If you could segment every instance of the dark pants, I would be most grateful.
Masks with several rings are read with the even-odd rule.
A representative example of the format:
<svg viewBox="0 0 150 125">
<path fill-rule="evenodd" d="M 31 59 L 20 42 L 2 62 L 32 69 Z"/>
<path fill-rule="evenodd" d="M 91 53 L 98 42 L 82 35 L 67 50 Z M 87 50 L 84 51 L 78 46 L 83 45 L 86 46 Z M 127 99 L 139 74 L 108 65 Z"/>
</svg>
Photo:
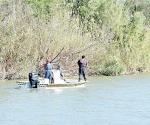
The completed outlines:
<svg viewBox="0 0 150 125">
<path fill-rule="evenodd" d="M 33 88 L 37 88 L 38 80 L 32 80 L 28 81 L 30 82 L 30 87 Z"/>
<path fill-rule="evenodd" d="M 85 81 L 86 81 L 86 75 L 85 77 L 86 73 L 86 72 L 85 68 L 79 68 L 79 80 L 80 82 L 82 75 Z"/>
</svg>

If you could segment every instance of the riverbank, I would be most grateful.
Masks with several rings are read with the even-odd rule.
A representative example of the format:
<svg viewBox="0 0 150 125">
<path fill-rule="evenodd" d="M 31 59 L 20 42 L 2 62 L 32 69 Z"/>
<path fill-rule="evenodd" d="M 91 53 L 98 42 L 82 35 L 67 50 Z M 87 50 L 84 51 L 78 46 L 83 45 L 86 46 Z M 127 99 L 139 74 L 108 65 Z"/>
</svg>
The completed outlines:
<svg viewBox="0 0 150 125">
<path fill-rule="evenodd" d="M 95 2 L 91 1 L 69 1 L 59 0 L 53 1 L 43 0 L 39 1 L 31 0 L 10 0 L 2 0 L 0 3 L 0 26 L 1 24 L 0 33 L 1 38 L 0 47 L 0 79 L 14 79 L 27 78 L 29 72 L 34 71 L 39 71 L 39 63 L 43 60 L 55 58 L 54 62 L 61 65 L 61 66 L 67 73 L 65 74 L 73 75 L 77 74 L 78 70 L 77 63 L 78 59 L 83 55 L 85 55 L 89 63 L 88 72 L 89 75 L 101 75 L 112 76 L 124 74 L 129 74 L 150 71 L 149 67 L 150 65 L 150 40 L 149 15 L 148 13 L 150 2 L 146 0 L 140 1 L 137 5 L 136 1 L 122 1 L 120 2 L 112 0 L 96 0 Z"/>
<path fill-rule="evenodd" d="M 135 71 L 133 72 L 124 72 L 120 74 L 111 74 L 113 75 L 102 74 L 98 73 L 100 72 L 96 73 L 89 73 L 88 72 L 87 77 L 108 77 L 106 76 L 111 77 L 115 76 L 113 77 L 118 76 L 118 77 L 121 76 L 130 76 L 135 75 L 146 74 L 150 74 L 150 72 L 148 71 Z M 9 80 L 7 81 L 17 80 L 15 81 L 22 80 L 28 80 L 28 74 L 25 75 L 27 76 L 19 77 L 15 78 L 15 76 L 10 78 L 3 79 L 3 80 L 1 78 L 1 81 L 5 81 Z M 73 73 L 68 74 L 70 73 L 65 74 L 64 72 L 64 78 L 67 79 L 78 79 L 78 74 L 77 73 L 73 74 Z"/>
</svg>

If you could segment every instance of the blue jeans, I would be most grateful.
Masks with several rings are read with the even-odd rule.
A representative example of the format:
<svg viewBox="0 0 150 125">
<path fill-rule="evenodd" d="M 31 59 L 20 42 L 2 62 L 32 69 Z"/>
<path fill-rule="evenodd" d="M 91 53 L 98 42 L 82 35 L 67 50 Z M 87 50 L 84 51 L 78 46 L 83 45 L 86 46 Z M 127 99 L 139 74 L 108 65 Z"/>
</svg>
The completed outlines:
<svg viewBox="0 0 150 125">
<path fill-rule="evenodd" d="M 51 82 L 52 78 L 52 71 L 50 70 L 46 70 L 45 73 L 45 78 L 49 79 L 49 82 Z"/>
</svg>

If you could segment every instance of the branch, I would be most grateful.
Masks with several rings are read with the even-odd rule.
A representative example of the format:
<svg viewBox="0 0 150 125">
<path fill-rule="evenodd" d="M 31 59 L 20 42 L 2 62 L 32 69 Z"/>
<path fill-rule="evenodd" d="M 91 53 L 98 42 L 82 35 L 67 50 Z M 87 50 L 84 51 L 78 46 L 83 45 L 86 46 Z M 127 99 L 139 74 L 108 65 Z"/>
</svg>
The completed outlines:
<svg viewBox="0 0 150 125">
<path fill-rule="evenodd" d="M 89 45 L 81 50 L 74 52 L 71 53 L 73 54 L 77 54 L 82 52 L 93 47 L 97 45 L 99 41 L 94 43 L 93 43 Z"/>
<path fill-rule="evenodd" d="M 61 53 L 64 49 L 64 46 L 60 51 L 50 62 L 53 62 Z"/>
</svg>

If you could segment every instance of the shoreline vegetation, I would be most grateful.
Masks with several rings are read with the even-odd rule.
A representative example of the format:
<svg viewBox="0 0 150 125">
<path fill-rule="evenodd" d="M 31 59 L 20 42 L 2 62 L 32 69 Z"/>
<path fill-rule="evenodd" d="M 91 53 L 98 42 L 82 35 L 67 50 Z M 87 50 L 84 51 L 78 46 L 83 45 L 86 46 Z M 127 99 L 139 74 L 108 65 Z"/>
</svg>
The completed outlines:
<svg viewBox="0 0 150 125">
<path fill-rule="evenodd" d="M 61 52 L 53 62 L 54 64 L 59 64 L 64 72 L 64 75 L 75 75 L 78 71 L 77 60 L 84 54 L 89 62 L 88 67 L 88 75 L 102 75 L 111 76 L 127 74 L 132 74 L 142 72 L 150 72 L 150 0 L 75 0 L 0 0 L 0 79 L 18 79 L 27 78 L 29 72 L 34 71 L 40 71 L 39 66 L 46 58 L 53 59 L 61 50 Z"/>
</svg>

